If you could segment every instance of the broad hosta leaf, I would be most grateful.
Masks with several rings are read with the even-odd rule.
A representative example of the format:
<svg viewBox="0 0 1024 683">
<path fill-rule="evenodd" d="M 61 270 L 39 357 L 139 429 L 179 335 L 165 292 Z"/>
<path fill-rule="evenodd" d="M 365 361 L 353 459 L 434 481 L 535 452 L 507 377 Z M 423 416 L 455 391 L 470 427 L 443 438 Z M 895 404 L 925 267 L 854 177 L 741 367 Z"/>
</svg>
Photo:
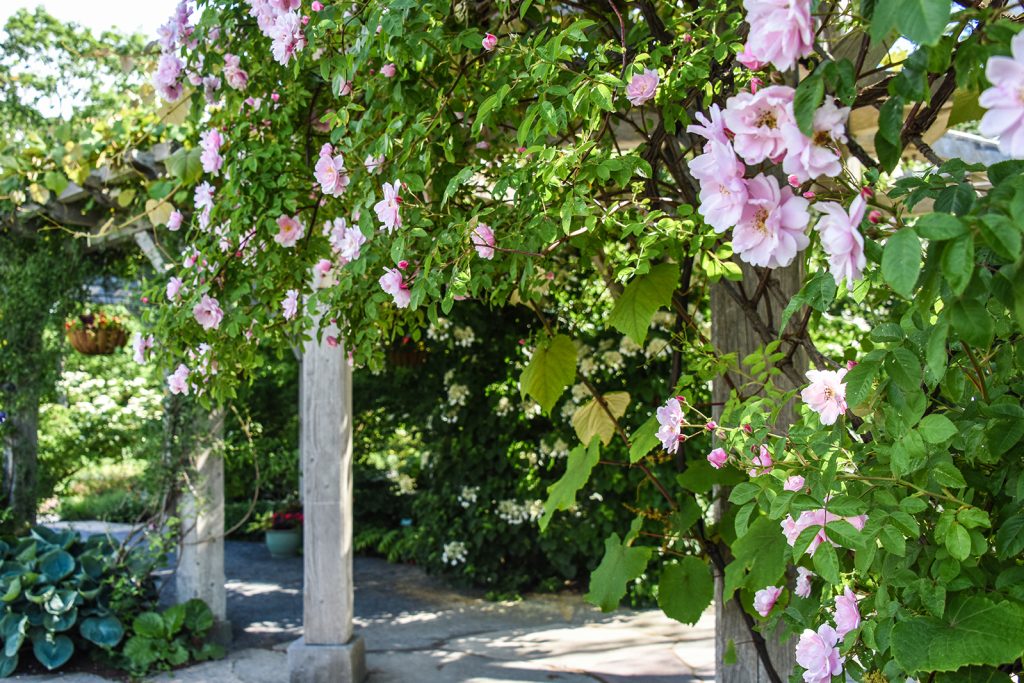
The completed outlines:
<svg viewBox="0 0 1024 683">
<path fill-rule="evenodd" d="M 42 573 L 52 582 L 56 582 L 71 574 L 75 566 L 75 560 L 70 554 L 62 550 L 55 550 L 48 553 L 41 558 L 39 567 Z"/>
<path fill-rule="evenodd" d="M 548 498 L 544 505 L 544 513 L 539 522 L 540 529 L 544 531 L 556 510 L 567 510 L 574 504 L 576 494 L 588 481 L 592 470 L 599 458 L 600 448 L 598 439 L 594 438 L 587 448 L 580 444 L 570 452 L 567 459 L 566 471 L 560 479 L 548 488 Z"/>
<path fill-rule="evenodd" d="M 605 540 L 605 552 L 600 564 L 591 574 L 589 592 L 583 597 L 586 601 L 599 607 L 604 611 L 614 610 L 625 595 L 628 583 L 641 575 L 647 567 L 653 549 L 649 547 L 632 547 L 622 542 L 618 534 L 614 533 Z"/>
<path fill-rule="evenodd" d="M 539 344 L 532 355 L 529 365 L 524 370 L 520 379 L 520 390 L 522 395 L 531 395 L 546 413 L 550 412 L 555 403 L 567 387 L 575 380 L 576 372 L 577 350 L 571 339 L 565 335 L 559 335 Z"/>
<path fill-rule="evenodd" d="M 917 235 L 911 228 L 904 228 L 890 237 L 885 245 L 882 261 L 882 274 L 887 283 L 898 293 L 909 298 L 917 281 L 921 266 L 921 244 Z"/>
<path fill-rule="evenodd" d="M 614 435 L 616 423 L 597 399 L 593 398 L 573 413 L 572 423 L 577 435 L 583 444 L 589 444 L 596 435 L 606 447 Z M 624 415 L 630 401 L 630 395 L 626 392 L 619 391 L 602 394 L 602 398 L 613 416 L 617 419 Z"/>
<path fill-rule="evenodd" d="M 893 629 L 891 646 L 894 659 L 909 672 L 953 671 L 969 665 L 983 665 L 996 666 L 1014 661 L 1024 653 L 1024 607 L 1011 602 L 996 603 L 985 598 L 973 596 L 958 599 L 948 607 L 944 618 L 916 617 L 897 623 Z"/>
<path fill-rule="evenodd" d="M 70 638 L 65 635 L 58 635 L 52 638 L 44 631 L 40 630 L 33 635 L 33 653 L 38 661 L 51 671 L 65 664 L 71 657 L 74 651 L 74 647 Z"/>
<path fill-rule="evenodd" d="M 18 655 L 10 656 L 0 653 L 0 678 L 5 678 L 11 675 L 17 668 L 19 660 Z"/>
<path fill-rule="evenodd" d="M 873 40 L 878 41 L 884 38 L 889 31 L 894 28 L 915 43 L 923 45 L 934 45 L 942 35 L 950 18 L 951 0 L 876 0 L 871 26 L 871 35 Z"/>
<path fill-rule="evenodd" d="M 685 624 L 695 624 L 713 599 L 714 585 L 710 570 L 706 563 L 698 558 L 690 556 L 681 559 L 679 563 L 666 566 L 663 570 L 659 583 L 658 596 L 658 604 L 667 616 Z"/>
<path fill-rule="evenodd" d="M 81 622 L 79 631 L 83 638 L 101 647 L 112 648 L 120 642 L 124 634 L 124 628 L 120 621 L 114 616 L 108 616 L 103 618 L 91 617 Z"/>
<path fill-rule="evenodd" d="M 638 344 L 643 344 L 653 317 L 657 310 L 670 304 L 672 295 L 678 283 L 680 272 L 678 265 L 669 263 L 653 266 L 648 274 L 636 278 L 627 285 L 617 301 L 607 322 Z"/>
</svg>

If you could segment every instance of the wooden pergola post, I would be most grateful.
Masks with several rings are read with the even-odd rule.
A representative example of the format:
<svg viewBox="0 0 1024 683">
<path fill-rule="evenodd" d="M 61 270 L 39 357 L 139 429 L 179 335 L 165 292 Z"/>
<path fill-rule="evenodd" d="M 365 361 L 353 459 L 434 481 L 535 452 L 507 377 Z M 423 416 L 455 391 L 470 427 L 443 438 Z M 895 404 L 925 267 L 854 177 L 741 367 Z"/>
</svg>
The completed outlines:
<svg viewBox="0 0 1024 683">
<path fill-rule="evenodd" d="M 323 341 L 317 341 L 314 327 L 311 340 L 304 345 L 300 376 L 300 451 L 302 467 L 304 562 L 304 636 L 288 647 L 288 660 L 291 683 L 361 683 L 366 677 L 364 640 L 353 634 L 352 458 L 352 398 L 351 371 L 342 344 L 332 346 Z M 337 334 L 337 329 L 327 329 L 323 338 Z"/>
</svg>

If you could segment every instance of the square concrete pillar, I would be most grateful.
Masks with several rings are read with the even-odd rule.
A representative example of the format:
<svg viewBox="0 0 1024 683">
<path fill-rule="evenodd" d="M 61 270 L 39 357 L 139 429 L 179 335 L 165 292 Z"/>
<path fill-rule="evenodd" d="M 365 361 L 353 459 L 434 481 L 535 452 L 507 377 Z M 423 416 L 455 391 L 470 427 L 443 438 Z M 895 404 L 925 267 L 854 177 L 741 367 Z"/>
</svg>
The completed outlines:
<svg viewBox="0 0 1024 683">
<path fill-rule="evenodd" d="M 178 566 L 175 575 L 177 601 L 182 602 L 195 598 L 203 600 L 211 609 L 216 621 L 211 637 L 217 642 L 227 644 L 231 639 L 231 626 L 227 619 L 224 559 L 224 481 L 223 450 L 224 410 L 216 410 L 209 415 L 209 422 L 206 430 L 197 430 L 196 443 L 191 457 L 193 468 L 179 502 L 179 514 L 181 521 L 181 535 Z"/>
<path fill-rule="evenodd" d="M 304 557 L 304 636 L 289 647 L 288 656 L 291 683 L 360 683 L 365 677 L 365 652 L 362 640 L 353 636 L 352 493 L 352 402 L 351 369 L 342 345 L 331 346 L 317 341 L 315 336 L 303 349 L 300 386 L 300 450 L 303 474 L 302 478 Z M 324 337 L 337 334 L 336 328 L 324 331 Z"/>
</svg>

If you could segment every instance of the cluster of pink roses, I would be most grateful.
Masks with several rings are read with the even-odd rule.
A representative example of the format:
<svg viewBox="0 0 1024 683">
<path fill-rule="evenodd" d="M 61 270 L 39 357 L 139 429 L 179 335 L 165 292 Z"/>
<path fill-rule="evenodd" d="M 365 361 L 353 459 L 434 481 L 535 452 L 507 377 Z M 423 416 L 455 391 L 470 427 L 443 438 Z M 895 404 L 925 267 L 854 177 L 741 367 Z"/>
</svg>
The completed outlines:
<svg viewBox="0 0 1024 683">
<path fill-rule="evenodd" d="M 782 165 L 793 187 L 818 178 L 839 176 L 842 168 L 837 144 L 846 142 L 845 123 L 850 110 L 827 100 L 813 115 L 813 136 L 804 135 L 796 123 L 793 107 L 794 90 L 788 86 L 774 85 L 728 98 L 724 111 L 714 104 L 707 115 L 697 114 L 698 124 L 690 125 L 687 130 L 706 139 L 703 153 L 688 163 L 691 171 L 700 184 L 700 213 L 717 233 L 733 229 L 733 248 L 742 260 L 759 267 L 787 267 L 810 242 L 806 232 L 810 219 L 808 196 L 797 196 L 790 187 L 781 187 L 775 177 L 761 173 L 747 179 L 747 168 L 767 161 Z M 865 213 L 863 199 L 847 213 L 837 204 L 828 201 L 814 206 L 826 216 L 816 226 L 823 236 L 822 242 L 830 258 L 830 269 L 838 284 L 845 277 L 850 285 L 861 276 L 866 262 L 859 227 Z"/>
<path fill-rule="evenodd" d="M 220 132 L 215 127 L 203 132 L 200 136 L 200 146 L 201 150 L 200 161 L 204 172 L 214 175 L 218 175 L 223 165 L 224 160 L 220 153 L 220 149 L 223 144 L 223 138 Z"/>
<path fill-rule="evenodd" d="M 748 40 L 740 57 L 741 63 L 752 69 L 758 69 L 768 62 L 783 71 L 793 68 L 800 58 L 809 56 L 813 52 L 814 38 L 814 25 L 811 13 L 811 0 L 744 0 L 743 5 L 747 12 L 746 20 L 750 27 Z"/>
<path fill-rule="evenodd" d="M 246 0 L 250 7 L 250 14 L 254 17 L 261 32 L 272 41 L 271 49 L 274 59 L 282 65 L 286 65 L 295 53 L 303 49 L 307 42 L 302 28 L 308 19 L 301 16 L 298 11 L 301 6 L 301 0 Z"/>
</svg>

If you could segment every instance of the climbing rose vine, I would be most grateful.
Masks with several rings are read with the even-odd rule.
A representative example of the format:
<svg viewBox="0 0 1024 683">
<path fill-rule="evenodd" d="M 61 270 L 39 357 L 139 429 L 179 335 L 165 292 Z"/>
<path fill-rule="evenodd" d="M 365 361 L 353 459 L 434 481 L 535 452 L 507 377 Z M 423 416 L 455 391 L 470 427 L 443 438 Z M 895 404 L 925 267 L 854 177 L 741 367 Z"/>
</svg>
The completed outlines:
<svg viewBox="0 0 1024 683">
<path fill-rule="evenodd" d="M 174 213 L 160 237 L 174 263 L 152 298 L 153 349 L 168 369 L 170 391 L 222 401 L 259 361 L 259 346 L 297 341 L 333 322 L 355 365 L 378 368 L 395 339 L 415 340 L 465 299 L 526 310 L 538 320 L 519 387 L 541 413 L 567 416 L 579 438 L 538 519 L 542 529 L 559 510 L 572 510 L 593 468 L 613 463 L 660 496 L 660 507 L 640 506 L 632 528 L 609 536 L 586 599 L 612 609 L 634 579 L 657 577 L 657 601 L 669 616 L 691 624 L 712 601 L 712 577 L 745 614 L 751 630 L 719 654 L 728 666 L 738 650 L 781 636 L 795 652 L 797 678 L 813 683 L 848 675 L 857 680 L 1004 680 L 1021 669 L 1024 635 L 1024 371 L 1024 199 L 1020 41 L 1014 3 L 886 0 L 839 3 L 771 0 L 554 4 L 533 1 L 307 2 L 301 0 L 204 0 L 182 3 L 162 30 L 154 92 L 187 110 L 188 143 L 168 159 Z M 674 357 L 669 391 L 656 397 L 594 377 L 572 338 L 595 329 L 615 330 L 641 349 L 660 309 L 669 309 L 674 344 L 646 351 Z M 942 155 L 936 139 L 955 126 L 999 138 L 998 147 L 968 132 L 948 133 Z M 771 681 L 789 676 L 756 648 Z M 593 295 L 559 297 L 567 282 Z M 730 348 L 738 326 L 753 344 Z M 463 556 L 449 543 L 445 563 Z"/>
</svg>

